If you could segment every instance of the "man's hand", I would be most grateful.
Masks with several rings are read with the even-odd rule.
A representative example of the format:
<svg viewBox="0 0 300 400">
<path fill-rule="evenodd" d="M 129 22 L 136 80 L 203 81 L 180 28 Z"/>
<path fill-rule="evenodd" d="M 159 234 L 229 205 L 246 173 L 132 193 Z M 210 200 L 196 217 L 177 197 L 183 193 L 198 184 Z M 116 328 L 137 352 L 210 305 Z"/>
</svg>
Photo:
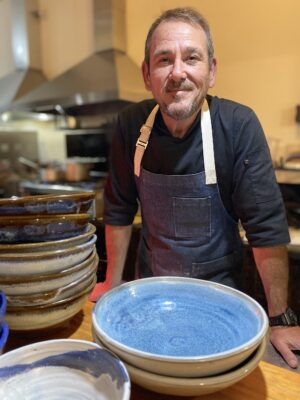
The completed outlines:
<svg viewBox="0 0 300 400">
<path fill-rule="evenodd" d="M 298 361 L 296 356 L 293 352 L 293 350 L 300 350 L 300 327 L 298 326 L 296 327 L 271 327 L 271 333 L 270 338 L 271 342 L 276 349 L 281 355 L 288 365 L 292 368 L 298 368 Z"/>
</svg>

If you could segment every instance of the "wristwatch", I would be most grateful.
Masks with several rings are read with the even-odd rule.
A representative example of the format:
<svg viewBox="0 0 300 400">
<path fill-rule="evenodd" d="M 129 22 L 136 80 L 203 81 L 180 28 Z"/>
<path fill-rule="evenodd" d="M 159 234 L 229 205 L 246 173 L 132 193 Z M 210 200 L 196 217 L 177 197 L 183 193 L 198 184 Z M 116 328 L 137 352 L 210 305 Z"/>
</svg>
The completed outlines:
<svg viewBox="0 0 300 400">
<path fill-rule="evenodd" d="M 296 315 L 292 309 L 288 307 L 285 312 L 279 315 L 271 317 L 269 317 L 269 324 L 271 327 L 276 326 L 297 326 L 298 324 L 298 320 Z"/>
</svg>

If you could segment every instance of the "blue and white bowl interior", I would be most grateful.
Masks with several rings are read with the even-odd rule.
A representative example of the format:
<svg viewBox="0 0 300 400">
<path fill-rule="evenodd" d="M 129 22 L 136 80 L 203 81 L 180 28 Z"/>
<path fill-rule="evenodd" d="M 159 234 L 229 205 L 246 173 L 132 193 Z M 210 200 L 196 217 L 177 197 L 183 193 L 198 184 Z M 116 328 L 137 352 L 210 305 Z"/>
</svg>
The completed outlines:
<svg viewBox="0 0 300 400">
<path fill-rule="evenodd" d="M 91 342 L 67 339 L 54 340 L 36 343 L 7 353 L 0 357 L 0 399 L 30 400 L 51 398 L 68 400 L 81 399 L 110 400 L 128 400 L 130 396 L 130 381 L 128 373 L 123 363 L 112 353 Z"/>
<path fill-rule="evenodd" d="M 262 340 L 268 330 L 268 321 L 265 311 L 256 301 L 243 293 L 226 286 L 196 279 L 188 278 L 164 277 L 166 278 L 147 278 L 124 284 L 108 292 L 98 300 L 94 308 L 92 317 L 93 325 L 100 339 L 104 339 L 104 342 L 112 343 L 123 350 L 149 357 L 185 359 L 202 358 L 217 358 L 236 353 Z"/>
</svg>

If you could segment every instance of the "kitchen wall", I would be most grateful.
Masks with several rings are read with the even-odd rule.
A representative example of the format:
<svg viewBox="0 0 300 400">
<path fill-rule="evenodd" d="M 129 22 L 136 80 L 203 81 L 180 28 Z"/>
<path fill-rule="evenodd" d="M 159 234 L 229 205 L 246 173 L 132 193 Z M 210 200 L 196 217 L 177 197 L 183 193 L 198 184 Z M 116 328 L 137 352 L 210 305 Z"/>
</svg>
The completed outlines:
<svg viewBox="0 0 300 400">
<path fill-rule="evenodd" d="M 300 58 L 300 26 L 299 22 L 300 10 L 300 0 L 236 0 L 151 0 L 127 0 L 127 40 L 128 52 L 135 61 L 140 64 L 143 57 L 144 41 L 149 27 L 153 20 L 163 11 L 169 8 L 180 6 L 192 6 L 204 14 L 210 23 L 213 35 L 218 66 L 217 84 L 212 93 L 216 95 L 247 104 L 255 110 L 260 119 L 266 133 L 274 160 L 278 160 L 280 156 L 300 148 L 300 125 L 295 122 L 296 105 L 300 103 L 300 76 L 299 72 Z"/>
</svg>

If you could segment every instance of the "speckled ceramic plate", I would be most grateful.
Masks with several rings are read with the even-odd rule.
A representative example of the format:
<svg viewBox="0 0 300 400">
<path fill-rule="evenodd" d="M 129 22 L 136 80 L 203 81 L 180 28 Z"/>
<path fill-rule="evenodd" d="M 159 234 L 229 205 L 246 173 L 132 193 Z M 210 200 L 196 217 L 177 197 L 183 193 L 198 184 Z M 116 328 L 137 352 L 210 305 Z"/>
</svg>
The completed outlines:
<svg viewBox="0 0 300 400">
<path fill-rule="evenodd" d="M 242 362 L 256 349 L 268 331 L 268 319 L 262 307 L 253 299 L 241 292 L 220 284 L 191 278 L 169 277 L 143 279 L 124 284 L 107 293 L 97 301 L 92 314 L 92 323 L 97 335 L 101 341 L 121 358 L 131 364 L 152 372 L 173 376 L 206 376 L 221 372 Z"/>
<path fill-rule="evenodd" d="M 36 343 L 4 354 L 0 359 L 0 400 L 21 400 L 50 399 L 77 400 L 82 399 L 105 400 L 128 400 L 130 396 L 130 381 L 128 373 L 123 363 L 109 351 L 93 343 L 84 341 L 68 339 L 62 339 Z"/>
</svg>

